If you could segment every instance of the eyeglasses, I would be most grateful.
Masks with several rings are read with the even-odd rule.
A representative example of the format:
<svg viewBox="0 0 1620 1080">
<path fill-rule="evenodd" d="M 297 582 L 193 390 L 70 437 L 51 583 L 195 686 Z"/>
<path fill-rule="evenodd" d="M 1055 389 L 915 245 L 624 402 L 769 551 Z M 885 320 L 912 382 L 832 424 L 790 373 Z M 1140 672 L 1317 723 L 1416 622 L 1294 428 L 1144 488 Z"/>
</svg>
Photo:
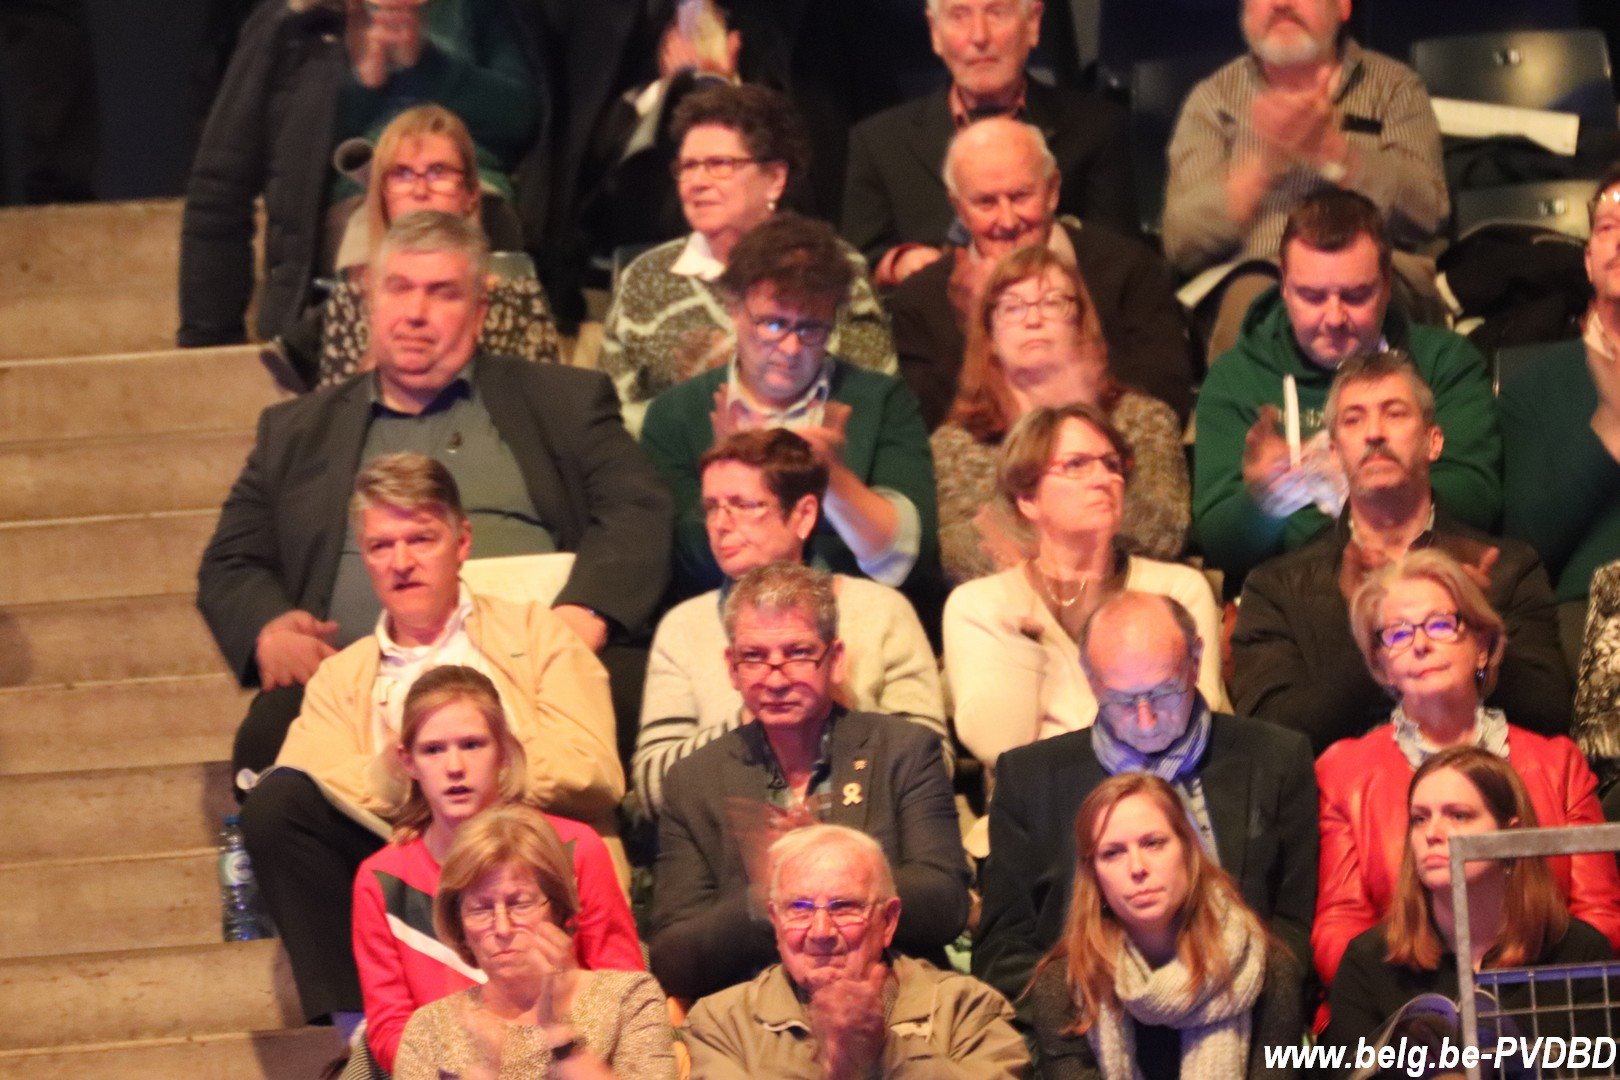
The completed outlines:
<svg viewBox="0 0 1620 1080">
<path fill-rule="evenodd" d="M 497 911 L 504 911 L 509 922 L 514 925 L 533 925 L 550 905 L 550 900 L 542 895 L 528 896 L 520 895 L 514 899 L 497 901 L 491 905 L 464 904 L 461 913 L 464 926 L 475 929 L 487 929 L 495 924 Z"/>
<path fill-rule="evenodd" d="M 1127 695 L 1107 694 L 1098 699 L 1099 710 L 1119 715 L 1134 713 L 1145 703 L 1151 711 L 1157 712 L 1168 707 L 1186 696 L 1192 689 L 1179 674 L 1172 682 L 1167 682 L 1141 694 Z"/>
<path fill-rule="evenodd" d="M 745 156 L 721 156 L 717 155 L 700 158 L 692 158 L 678 159 L 670 164 L 672 175 L 679 181 L 699 171 L 709 178 L 716 180 L 725 180 L 730 178 L 744 165 L 760 163 L 761 159 Z"/>
<path fill-rule="evenodd" d="M 1076 453 L 1052 460 L 1044 472 L 1068 479 L 1082 479 L 1092 470 L 1093 466 L 1100 464 L 1105 471 L 1114 475 L 1123 476 L 1126 469 L 1126 461 L 1117 453 L 1098 454 Z"/>
<path fill-rule="evenodd" d="M 992 310 L 993 319 L 999 322 L 1025 322 L 1031 309 L 1038 310 L 1043 321 L 1057 321 L 1072 317 L 1077 307 L 1077 298 L 1073 295 L 1053 292 L 1044 295 L 1032 303 L 1016 296 L 1008 295 L 998 300 Z"/>
<path fill-rule="evenodd" d="M 849 899 L 830 899 L 823 905 L 809 899 L 802 898 L 780 903 L 772 902 L 772 910 L 783 925 L 791 929 L 806 929 L 814 923 L 817 912 L 824 911 L 832 924 L 842 929 L 853 929 L 864 925 L 870 917 L 875 902 Z"/>
<path fill-rule="evenodd" d="M 418 182 L 425 183 L 429 191 L 441 194 L 449 194 L 461 189 L 464 184 L 465 171 L 458 167 L 442 164 L 434 164 L 420 171 L 404 165 L 395 165 L 384 172 L 383 179 L 387 187 L 397 190 L 413 189 Z"/>
<path fill-rule="evenodd" d="M 1414 644 L 1419 629 L 1430 642 L 1450 643 L 1458 640 L 1465 626 L 1460 616 L 1454 612 L 1431 613 L 1419 623 L 1404 621 L 1392 623 L 1379 628 L 1377 634 L 1384 648 L 1391 654 L 1402 652 Z"/>
<path fill-rule="evenodd" d="M 734 523 L 750 523 L 763 519 L 775 504 L 767 501 L 738 498 L 726 500 L 702 500 L 701 507 L 705 521 L 712 521 L 724 514 Z"/>
<path fill-rule="evenodd" d="M 824 648 L 818 653 L 811 655 L 807 652 L 798 652 L 777 661 L 771 661 L 755 656 L 744 656 L 733 660 L 733 667 L 738 674 L 750 679 L 763 679 L 773 672 L 779 672 L 789 679 L 803 679 L 812 676 L 819 668 L 830 652 L 830 648 Z"/>
<path fill-rule="evenodd" d="M 830 323 L 814 320 L 794 322 L 779 316 L 757 316 L 749 312 L 756 338 L 768 345 L 778 345 L 784 342 L 789 335 L 796 335 L 801 345 L 816 349 L 826 344 L 833 329 Z"/>
</svg>

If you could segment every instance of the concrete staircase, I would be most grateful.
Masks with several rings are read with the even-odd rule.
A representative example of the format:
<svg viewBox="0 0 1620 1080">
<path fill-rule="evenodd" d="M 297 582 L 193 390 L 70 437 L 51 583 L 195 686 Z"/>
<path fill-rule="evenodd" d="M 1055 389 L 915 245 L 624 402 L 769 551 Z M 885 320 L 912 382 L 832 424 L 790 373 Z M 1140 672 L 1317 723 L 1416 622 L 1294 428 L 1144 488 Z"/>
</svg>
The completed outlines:
<svg viewBox="0 0 1620 1080">
<path fill-rule="evenodd" d="M 144 203 L 0 212 L 0 518 L 0 1018 L 0 1079 L 264 1078 L 309 1080 L 333 1054 L 331 1031 L 301 1028 L 297 998 L 278 942 L 221 944 L 213 849 L 220 820 L 232 805 L 224 761 L 247 698 L 228 675 L 193 605 L 195 567 L 220 503 L 250 444 L 257 412 L 277 396 L 251 348 L 172 352 L 178 206 Z"/>
</svg>

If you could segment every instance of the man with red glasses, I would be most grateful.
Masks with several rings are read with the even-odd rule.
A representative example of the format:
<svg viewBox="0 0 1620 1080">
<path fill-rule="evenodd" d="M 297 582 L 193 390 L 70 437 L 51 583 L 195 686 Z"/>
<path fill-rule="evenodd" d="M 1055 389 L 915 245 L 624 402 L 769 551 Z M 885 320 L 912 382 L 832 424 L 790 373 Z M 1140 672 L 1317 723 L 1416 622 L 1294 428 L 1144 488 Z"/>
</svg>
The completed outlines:
<svg viewBox="0 0 1620 1080">
<path fill-rule="evenodd" d="M 968 915 L 968 873 L 939 736 L 903 718 L 847 710 L 834 699 L 847 662 L 838 633 L 839 608 L 829 575 L 800 565 L 776 563 L 750 571 L 729 590 L 723 610 L 730 679 L 742 697 L 745 722 L 673 766 L 665 777 L 650 931 L 651 968 L 667 992 L 677 997 L 696 998 L 751 978 L 777 959 L 776 943 L 766 913 L 770 845 L 793 828 L 818 822 L 848 826 L 874 838 L 894 868 L 901 908 L 893 943 L 901 952 L 937 959 L 960 932 Z"/>
</svg>

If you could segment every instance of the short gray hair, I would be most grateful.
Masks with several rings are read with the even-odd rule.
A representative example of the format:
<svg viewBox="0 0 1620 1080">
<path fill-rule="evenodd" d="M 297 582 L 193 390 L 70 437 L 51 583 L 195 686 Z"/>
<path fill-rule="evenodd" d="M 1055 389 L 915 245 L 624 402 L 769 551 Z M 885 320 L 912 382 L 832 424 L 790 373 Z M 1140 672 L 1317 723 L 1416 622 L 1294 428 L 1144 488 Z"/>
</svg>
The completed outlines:
<svg viewBox="0 0 1620 1080">
<path fill-rule="evenodd" d="M 454 528 L 466 518 L 456 481 L 446 466 L 434 458 L 416 452 L 401 452 L 377 456 L 356 475 L 349 511 L 357 530 L 363 511 L 381 506 L 388 506 L 410 513 L 428 513 L 443 519 Z"/>
<path fill-rule="evenodd" d="M 1146 603 L 1157 601 L 1167 612 L 1183 636 L 1183 659 L 1190 658 L 1195 648 L 1204 645 L 1195 621 L 1185 606 L 1172 595 L 1126 590 L 1106 598 L 1083 623 L 1077 642 L 1080 664 L 1089 681 L 1095 686 L 1097 680 L 1089 660 L 1089 644 L 1095 627 L 1102 619 L 1121 609 L 1139 608 Z"/>
<path fill-rule="evenodd" d="M 754 568 L 743 575 L 731 588 L 722 610 L 723 624 L 728 644 L 734 644 L 737 620 L 743 608 L 776 612 L 800 610 L 809 616 L 822 642 L 830 645 L 838 636 L 838 611 L 836 594 L 831 573 L 795 563 L 777 562 Z"/>
<path fill-rule="evenodd" d="M 422 210 L 403 215 L 392 223 L 377 248 L 371 264 L 372 277 L 375 283 L 389 258 L 396 253 L 430 253 L 449 252 L 462 254 L 467 258 L 479 293 L 483 292 L 490 256 L 488 240 L 479 222 L 458 215 L 436 210 Z"/>
<path fill-rule="evenodd" d="M 1037 151 L 1043 167 L 1042 180 L 1051 180 L 1059 173 L 1057 161 L 1040 129 L 1029 124 L 1004 116 L 994 116 L 975 121 L 961 128 L 953 137 L 948 146 L 942 168 L 942 178 L 951 197 L 957 197 L 956 169 L 959 158 L 967 152 L 964 148 L 967 143 L 1003 127 L 1011 133 L 1021 134 Z"/>
<path fill-rule="evenodd" d="M 1331 436 L 1343 387 L 1351 384 L 1376 382 L 1388 377 L 1400 376 L 1408 380 L 1416 396 L 1424 423 L 1431 428 L 1436 424 L 1436 406 L 1434 393 L 1417 369 L 1410 354 L 1404 350 L 1392 348 L 1346 358 L 1337 368 L 1329 390 L 1324 409 L 1324 423 Z"/>
<path fill-rule="evenodd" d="M 926 0 L 926 8 L 930 15 L 936 14 L 944 0 Z M 1035 0 L 1017 0 L 1021 12 L 1027 13 Z"/>
<path fill-rule="evenodd" d="M 869 835 L 849 827 L 829 824 L 814 824 L 790 831 L 775 841 L 768 850 L 770 868 L 769 897 L 774 903 L 780 896 L 780 881 L 784 867 L 812 853 L 829 848 L 840 848 L 865 858 L 871 868 L 876 901 L 882 902 L 897 896 L 891 868 L 880 844 Z"/>
</svg>

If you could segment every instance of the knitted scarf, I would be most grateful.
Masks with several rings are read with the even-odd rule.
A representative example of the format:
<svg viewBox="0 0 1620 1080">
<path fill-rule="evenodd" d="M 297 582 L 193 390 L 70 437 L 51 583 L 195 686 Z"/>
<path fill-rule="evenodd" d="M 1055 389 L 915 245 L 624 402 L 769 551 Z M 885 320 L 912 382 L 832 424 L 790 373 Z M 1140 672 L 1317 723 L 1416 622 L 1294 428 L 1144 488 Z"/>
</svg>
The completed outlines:
<svg viewBox="0 0 1620 1080">
<path fill-rule="evenodd" d="M 1209 855 L 1218 862 L 1219 856 L 1208 806 L 1197 770 L 1206 752 L 1212 725 L 1212 715 L 1202 696 L 1195 690 L 1186 730 L 1163 751 L 1152 755 L 1144 754 L 1115 737 L 1108 724 L 1099 720 L 1090 727 L 1093 751 L 1106 772 L 1111 776 L 1133 771 L 1149 773 L 1171 784 L 1181 798 L 1189 818 Z"/>
<path fill-rule="evenodd" d="M 1265 981 L 1266 943 L 1264 936 L 1253 931 L 1252 922 L 1223 912 L 1220 944 L 1231 964 L 1231 977 L 1223 987 L 1206 982 L 1196 998 L 1192 996 L 1190 974 L 1179 957 L 1157 969 L 1151 968 L 1127 936 L 1116 968 L 1114 989 L 1119 1004 L 1104 1006 L 1087 1034 L 1105 1080 L 1145 1080 L 1136 1061 L 1135 1031 L 1131 1021 L 1179 1030 L 1181 1042 L 1181 1080 L 1235 1080 L 1246 1074 L 1251 1028 L 1251 1012 Z"/>
</svg>

